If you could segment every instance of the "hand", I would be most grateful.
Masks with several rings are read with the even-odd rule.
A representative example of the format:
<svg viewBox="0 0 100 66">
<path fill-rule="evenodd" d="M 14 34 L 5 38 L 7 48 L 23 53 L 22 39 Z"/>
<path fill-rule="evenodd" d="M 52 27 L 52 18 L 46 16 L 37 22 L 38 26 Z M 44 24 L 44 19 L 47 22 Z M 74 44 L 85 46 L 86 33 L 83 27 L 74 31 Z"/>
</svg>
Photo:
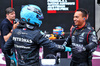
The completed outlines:
<svg viewBox="0 0 100 66">
<path fill-rule="evenodd" d="M 11 34 L 13 32 L 13 28 L 10 32 Z"/>
<path fill-rule="evenodd" d="M 75 53 L 80 53 L 87 50 L 86 49 L 85 47 L 75 46 L 76 47 L 72 48 L 72 51 Z"/>
<path fill-rule="evenodd" d="M 16 29 L 19 24 L 19 22 L 15 23 L 17 24 L 13 24 L 13 29 Z"/>
<path fill-rule="evenodd" d="M 8 56 L 8 57 L 15 62 L 15 65 L 17 66 L 17 61 L 15 55 L 15 53 L 12 54 L 14 55 Z"/>
<path fill-rule="evenodd" d="M 64 46 L 65 48 L 65 52 L 68 51 L 69 51 L 70 53 L 71 49 L 72 48 Z"/>
</svg>

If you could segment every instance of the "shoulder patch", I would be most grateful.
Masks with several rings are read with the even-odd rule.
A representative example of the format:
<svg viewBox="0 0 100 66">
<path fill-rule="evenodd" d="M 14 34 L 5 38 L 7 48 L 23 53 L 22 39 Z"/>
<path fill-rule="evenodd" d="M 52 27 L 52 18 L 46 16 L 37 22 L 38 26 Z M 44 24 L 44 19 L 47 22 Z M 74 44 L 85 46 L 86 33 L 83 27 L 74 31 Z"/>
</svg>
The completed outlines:
<svg viewBox="0 0 100 66">
<path fill-rule="evenodd" d="M 83 36 L 84 36 L 85 33 L 84 32 L 80 35 Z"/>
<path fill-rule="evenodd" d="M 93 31 L 93 35 L 96 35 L 96 33 L 97 32 Z"/>
<path fill-rule="evenodd" d="M 91 30 L 92 28 L 91 27 L 87 27 L 87 29 Z"/>
</svg>

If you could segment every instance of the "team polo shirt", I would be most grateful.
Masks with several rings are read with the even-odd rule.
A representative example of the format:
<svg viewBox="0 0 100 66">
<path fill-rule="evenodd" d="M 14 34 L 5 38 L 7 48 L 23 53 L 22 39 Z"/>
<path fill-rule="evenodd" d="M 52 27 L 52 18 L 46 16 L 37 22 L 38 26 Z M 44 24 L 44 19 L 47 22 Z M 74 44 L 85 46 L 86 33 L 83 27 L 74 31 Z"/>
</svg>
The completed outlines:
<svg viewBox="0 0 100 66">
<path fill-rule="evenodd" d="M 3 36 L 7 35 L 11 30 L 13 25 L 9 20 L 5 18 L 1 23 L 0 25 L 1 35 L 1 47 L 2 49 L 5 43 Z"/>
</svg>

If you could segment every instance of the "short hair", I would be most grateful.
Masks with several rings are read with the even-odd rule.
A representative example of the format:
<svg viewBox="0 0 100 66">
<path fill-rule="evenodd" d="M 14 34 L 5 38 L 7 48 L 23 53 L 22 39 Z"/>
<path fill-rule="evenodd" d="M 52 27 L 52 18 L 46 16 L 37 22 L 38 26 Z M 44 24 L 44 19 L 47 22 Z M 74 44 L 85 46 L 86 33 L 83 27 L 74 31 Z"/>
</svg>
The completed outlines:
<svg viewBox="0 0 100 66">
<path fill-rule="evenodd" d="M 81 11 L 83 13 L 83 17 L 87 17 L 88 14 L 89 16 L 89 11 L 85 10 L 87 9 L 80 8 L 76 11 Z"/>
<path fill-rule="evenodd" d="M 15 11 L 15 9 L 10 7 L 8 7 L 7 9 L 6 7 L 5 14 L 8 14 L 14 11 Z"/>
</svg>

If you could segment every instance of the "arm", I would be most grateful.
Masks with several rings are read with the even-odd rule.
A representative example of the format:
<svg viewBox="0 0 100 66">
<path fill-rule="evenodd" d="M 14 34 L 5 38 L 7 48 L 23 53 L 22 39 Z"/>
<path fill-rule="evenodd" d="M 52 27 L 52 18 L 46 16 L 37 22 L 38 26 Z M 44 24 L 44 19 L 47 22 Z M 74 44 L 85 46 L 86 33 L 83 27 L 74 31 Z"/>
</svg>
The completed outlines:
<svg viewBox="0 0 100 66">
<path fill-rule="evenodd" d="M 88 35 L 90 36 L 88 36 L 89 44 L 87 41 L 88 44 L 86 46 L 82 47 L 77 46 L 77 47 L 71 49 L 76 53 L 79 53 L 85 51 L 89 51 L 89 53 L 90 53 L 96 50 L 98 42 L 97 43 L 97 39 L 96 32 L 95 31 L 91 31 Z"/>
<path fill-rule="evenodd" d="M 70 47 L 71 47 L 72 41 L 71 42 L 71 37 L 77 26 L 74 27 L 73 24 L 70 30 L 70 36 L 69 34 L 67 38 L 66 39 L 66 40 L 63 45 Z"/>
<path fill-rule="evenodd" d="M 7 41 L 12 34 L 12 32 L 9 32 L 7 35 L 3 36 L 5 41 L 6 43 Z"/>
<path fill-rule="evenodd" d="M 59 45 L 53 42 L 47 38 L 45 38 L 45 36 L 40 33 L 38 33 L 36 37 L 37 37 L 35 40 L 37 44 L 40 44 L 44 46 L 49 48 L 51 51 L 56 52 L 60 52 L 60 51 L 64 52 L 67 48 L 62 45 Z M 70 49 L 70 51 L 71 51 L 71 50 Z"/>
<path fill-rule="evenodd" d="M 3 24 L 1 29 L 2 31 L 3 37 L 6 43 L 7 39 L 8 40 L 12 33 L 11 34 L 12 30 L 10 32 L 8 24 L 6 23 L 4 24 Z"/>
<path fill-rule="evenodd" d="M 6 43 L 5 43 L 4 47 L 4 51 L 9 52 L 7 51 L 11 51 L 10 50 L 14 45 L 12 37 L 12 34 Z"/>
<path fill-rule="evenodd" d="M 18 21 L 17 23 L 13 25 L 13 30 L 12 29 L 9 33 L 9 30 L 7 26 L 8 25 L 5 25 L 5 29 L 7 30 L 4 31 L 8 31 L 8 34 L 6 35 L 4 35 L 4 39 L 6 43 L 7 41 L 12 34 L 12 33 L 14 29 L 16 29 L 18 24 L 20 23 Z"/>
<path fill-rule="evenodd" d="M 91 31 L 89 35 L 88 41 L 89 39 L 89 44 L 86 45 L 86 50 L 91 52 L 95 51 L 98 43 L 97 40 L 97 36 L 95 31 Z"/>
<path fill-rule="evenodd" d="M 71 39 L 70 34 L 66 39 L 64 43 L 62 44 L 65 46 L 71 47 Z"/>
</svg>

